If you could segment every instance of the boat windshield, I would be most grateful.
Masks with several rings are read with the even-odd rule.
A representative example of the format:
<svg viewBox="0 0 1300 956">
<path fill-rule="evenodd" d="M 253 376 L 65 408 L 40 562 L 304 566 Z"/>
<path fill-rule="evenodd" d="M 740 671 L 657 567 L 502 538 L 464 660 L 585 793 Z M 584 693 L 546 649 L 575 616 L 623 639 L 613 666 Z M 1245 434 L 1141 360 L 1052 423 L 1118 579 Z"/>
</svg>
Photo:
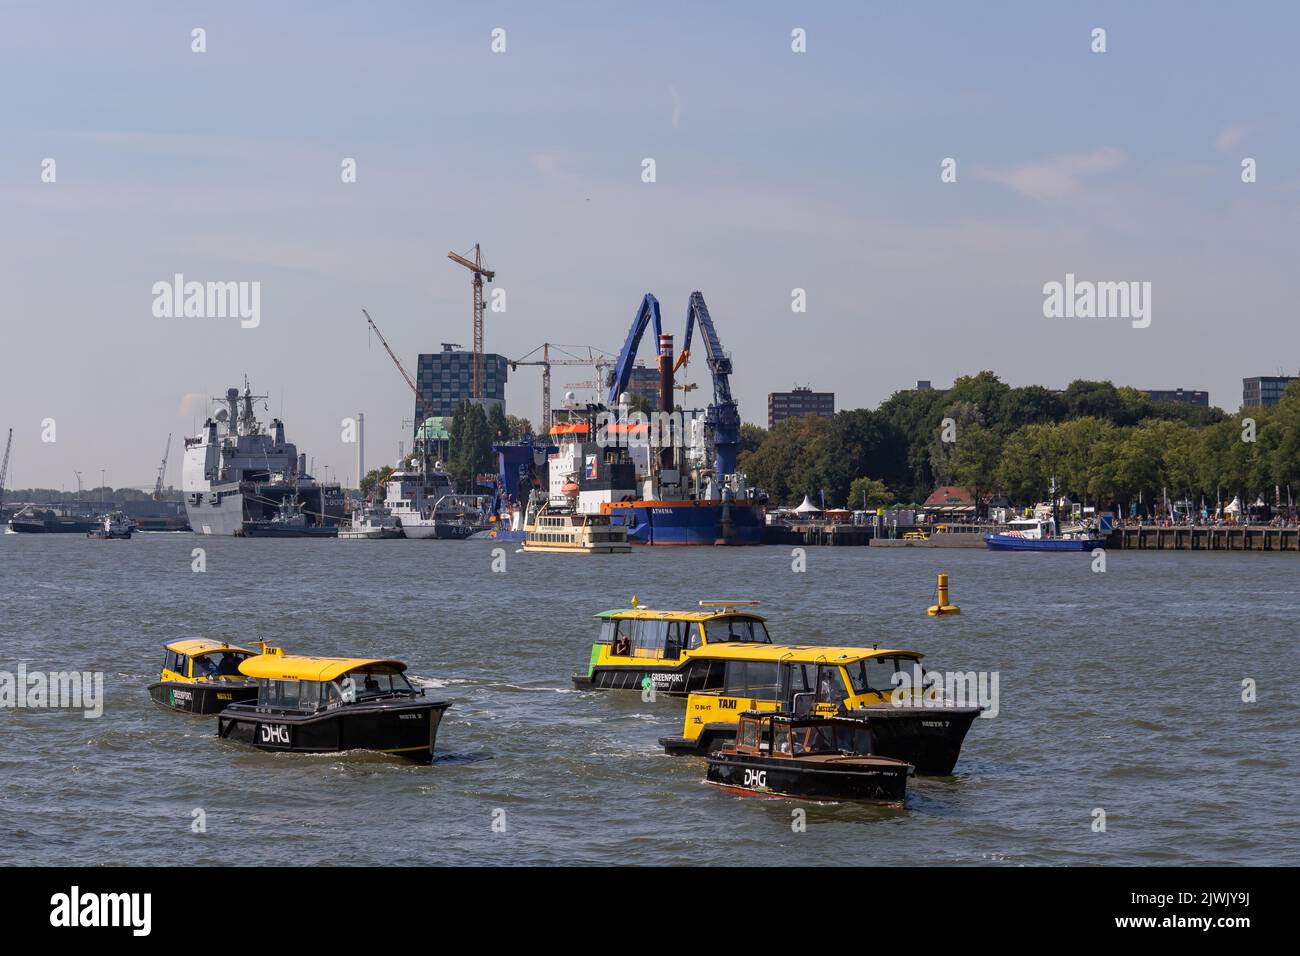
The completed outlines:
<svg viewBox="0 0 1300 956">
<path fill-rule="evenodd" d="M 853 692 L 858 695 L 870 692 L 888 694 L 900 686 L 914 686 L 924 673 L 916 659 L 908 657 L 890 655 L 868 658 L 850 663 L 846 666 Z M 894 676 L 901 671 L 906 675 L 906 680 Z"/>
<path fill-rule="evenodd" d="M 728 642 L 741 642 L 771 644 L 771 640 L 764 623 L 755 619 L 738 618 L 720 618 L 708 622 L 706 626 L 707 637 L 711 643 Z"/>
<path fill-rule="evenodd" d="M 414 694 L 415 690 L 402 673 L 363 668 L 349 672 L 333 682 L 343 702 L 352 702 L 396 694 Z"/>
<path fill-rule="evenodd" d="M 250 655 L 227 651 L 199 656 L 193 659 L 193 678 L 229 677 L 240 677 L 239 663 Z"/>
<path fill-rule="evenodd" d="M 796 725 L 790 727 L 788 745 L 783 732 L 778 731 L 777 736 L 781 752 L 789 752 L 796 756 L 830 753 L 846 753 L 865 754 L 871 751 L 870 735 L 865 723 L 860 726 L 836 723 Z"/>
</svg>

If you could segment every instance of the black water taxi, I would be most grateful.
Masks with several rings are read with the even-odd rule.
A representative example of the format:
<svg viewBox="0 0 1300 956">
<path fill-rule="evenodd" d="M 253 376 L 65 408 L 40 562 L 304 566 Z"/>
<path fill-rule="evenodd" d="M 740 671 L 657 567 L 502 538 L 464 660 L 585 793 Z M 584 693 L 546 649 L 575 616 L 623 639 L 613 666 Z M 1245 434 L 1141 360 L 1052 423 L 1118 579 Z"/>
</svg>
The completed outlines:
<svg viewBox="0 0 1300 956">
<path fill-rule="evenodd" d="M 366 750 L 390 753 L 423 762 L 431 762 L 441 717 L 450 703 L 426 698 L 423 690 L 413 687 L 404 675 L 406 663 L 390 659 L 338 658 L 285 655 L 277 648 L 268 648 L 267 652 L 240 664 L 241 673 L 257 682 L 257 700 L 228 707 L 218 717 L 219 737 L 274 752 L 313 753 Z"/>
<path fill-rule="evenodd" d="M 148 689 L 152 700 L 162 706 L 178 712 L 204 715 L 217 713 L 232 703 L 256 699 L 257 683 L 240 673 L 239 667 L 242 662 L 257 655 L 257 651 L 215 640 L 188 639 L 165 644 L 165 656 L 159 681 L 149 685 Z"/>
<path fill-rule="evenodd" d="M 908 778 L 913 769 L 907 762 L 872 754 L 871 733 L 862 722 L 842 718 L 755 711 L 740 714 L 735 743 L 709 754 L 706 781 L 732 792 L 836 801 L 860 801 L 903 804 Z"/>
</svg>

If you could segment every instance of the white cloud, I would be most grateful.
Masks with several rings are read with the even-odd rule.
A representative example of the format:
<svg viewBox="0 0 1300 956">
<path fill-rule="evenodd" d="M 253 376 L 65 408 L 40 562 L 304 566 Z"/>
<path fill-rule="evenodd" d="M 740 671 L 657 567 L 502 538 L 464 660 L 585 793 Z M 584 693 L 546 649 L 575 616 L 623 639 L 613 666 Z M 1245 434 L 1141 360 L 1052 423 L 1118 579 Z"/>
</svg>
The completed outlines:
<svg viewBox="0 0 1300 956">
<path fill-rule="evenodd" d="M 1002 170 L 981 170 L 976 173 L 979 177 L 1001 184 L 1028 198 L 1045 202 L 1059 202 L 1075 198 L 1085 189 L 1082 180 L 1086 177 L 1110 171 L 1124 164 L 1127 158 L 1123 151 L 1114 147 L 1102 147 L 1087 153 L 1067 154 Z"/>
<path fill-rule="evenodd" d="M 1243 124 L 1234 124 L 1221 131 L 1215 139 L 1215 148 L 1223 152 L 1232 150 L 1241 142 L 1249 131 L 1249 127 Z"/>
</svg>

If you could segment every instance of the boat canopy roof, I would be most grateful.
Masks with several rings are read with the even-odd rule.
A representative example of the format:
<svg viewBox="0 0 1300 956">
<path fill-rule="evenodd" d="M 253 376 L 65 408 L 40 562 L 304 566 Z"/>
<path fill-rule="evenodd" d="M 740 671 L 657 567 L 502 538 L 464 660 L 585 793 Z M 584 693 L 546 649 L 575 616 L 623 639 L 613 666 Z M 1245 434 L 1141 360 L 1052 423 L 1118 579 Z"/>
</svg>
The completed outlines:
<svg viewBox="0 0 1300 956">
<path fill-rule="evenodd" d="M 220 641 L 205 639 L 188 639 L 167 643 L 164 648 L 187 657 L 195 657 L 213 653 L 226 651 L 240 653 L 248 655 L 257 655 L 258 651 L 245 648 Z"/>
<path fill-rule="evenodd" d="M 723 643 L 708 643 L 690 655 L 695 659 L 709 659 L 766 662 L 845 664 L 865 659 L 884 656 L 899 655 L 920 659 L 924 656 L 921 652 L 899 649 L 801 645 L 783 645 L 746 642 L 727 642 Z"/>
<path fill-rule="evenodd" d="M 704 622 L 721 618 L 739 618 L 766 621 L 765 617 L 748 611 L 724 607 L 718 607 L 696 610 L 681 611 L 659 610 L 642 607 L 620 609 L 612 609 L 594 615 L 599 619 L 671 620 L 695 622 Z"/>
<path fill-rule="evenodd" d="M 327 682 L 353 671 L 368 669 L 383 673 L 400 673 L 406 669 L 405 662 L 389 659 L 341 658 L 272 654 L 264 654 L 243 661 L 240 665 L 240 672 L 251 678 L 278 680 L 305 680 Z"/>
</svg>

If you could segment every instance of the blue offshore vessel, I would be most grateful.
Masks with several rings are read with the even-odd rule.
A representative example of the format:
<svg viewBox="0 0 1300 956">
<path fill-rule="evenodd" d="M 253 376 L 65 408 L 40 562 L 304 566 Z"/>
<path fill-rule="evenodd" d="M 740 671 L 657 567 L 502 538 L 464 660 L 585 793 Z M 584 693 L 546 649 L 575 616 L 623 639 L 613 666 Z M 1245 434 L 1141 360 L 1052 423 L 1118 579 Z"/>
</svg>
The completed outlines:
<svg viewBox="0 0 1300 956">
<path fill-rule="evenodd" d="M 608 379 L 607 404 L 558 409 L 549 427 L 550 446 L 531 440 L 495 446 L 499 457 L 496 539 L 522 541 L 531 514 L 545 502 L 548 508 L 607 515 L 627 528 L 630 542 L 643 545 L 760 545 L 766 510 L 765 496 L 749 487 L 746 476 L 736 470 L 741 418 L 730 390 L 731 358 L 723 349 L 701 292 L 690 295 L 683 352 L 674 362 L 672 335 L 663 333 L 658 301 L 651 293 L 644 296 L 615 367 Z M 692 334 L 697 325 L 704 340 L 714 399 L 701 416 L 676 408 L 673 373 L 688 362 Z M 649 326 L 658 342 L 659 413 L 628 412 L 626 394 L 640 341 Z"/>
</svg>

